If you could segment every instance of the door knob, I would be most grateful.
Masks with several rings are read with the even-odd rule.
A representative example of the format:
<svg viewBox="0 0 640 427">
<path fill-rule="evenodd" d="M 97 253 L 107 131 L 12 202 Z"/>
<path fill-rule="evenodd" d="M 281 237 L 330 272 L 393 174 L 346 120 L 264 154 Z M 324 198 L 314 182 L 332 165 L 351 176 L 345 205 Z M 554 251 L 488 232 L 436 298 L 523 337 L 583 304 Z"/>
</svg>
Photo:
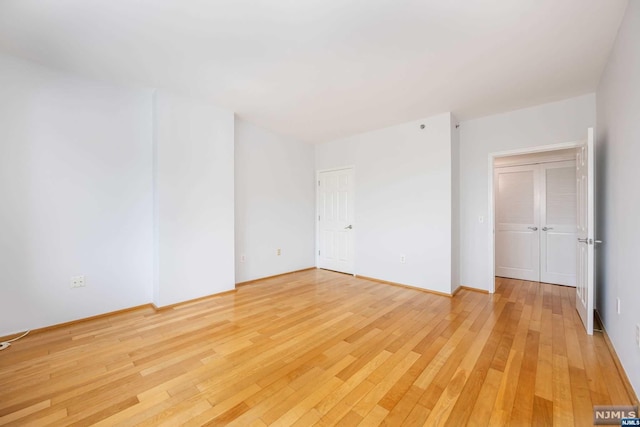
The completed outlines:
<svg viewBox="0 0 640 427">
<path fill-rule="evenodd" d="M 553 227 L 546 227 L 546 226 L 541 229 L 544 231 L 553 230 Z"/>
<path fill-rule="evenodd" d="M 349 225 L 344 228 L 345 229 L 352 229 L 353 228 L 352 225 Z"/>
<path fill-rule="evenodd" d="M 531 226 L 527 228 L 534 231 L 536 231 L 538 230 L 538 227 L 535 226 Z"/>
<path fill-rule="evenodd" d="M 600 244 L 603 242 L 600 240 L 594 240 L 590 238 L 583 238 L 585 239 L 577 238 L 578 242 L 583 243 L 584 243 L 591 245 L 596 244 Z"/>
</svg>

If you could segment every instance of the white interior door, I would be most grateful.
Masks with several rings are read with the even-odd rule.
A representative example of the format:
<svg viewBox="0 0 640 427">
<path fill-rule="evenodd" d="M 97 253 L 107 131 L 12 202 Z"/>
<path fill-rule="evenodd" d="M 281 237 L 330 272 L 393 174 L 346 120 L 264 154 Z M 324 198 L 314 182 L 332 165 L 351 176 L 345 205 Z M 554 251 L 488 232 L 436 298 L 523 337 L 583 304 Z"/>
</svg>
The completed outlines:
<svg viewBox="0 0 640 427">
<path fill-rule="evenodd" d="M 540 246 L 541 250 L 540 263 L 540 281 L 543 282 L 571 286 L 575 286 L 576 278 L 576 161 L 565 161 L 561 162 L 545 163 L 540 165 L 541 184 L 540 205 L 541 210 L 540 217 Z"/>
<path fill-rule="evenodd" d="M 595 261 L 594 257 L 595 229 L 595 199 L 594 180 L 595 176 L 594 159 L 594 129 L 589 127 L 587 141 L 578 150 L 576 158 L 577 208 L 577 237 L 576 244 L 577 254 L 576 287 L 576 307 L 588 334 L 593 335 L 593 313 L 595 301 Z"/>
<path fill-rule="evenodd" d="M 494 177 L 495 191 L 495 210 L 496 214 L 495 225 L 495 272 L 499 276 L 539 282 L 540 273 L 539 262 L 540 253 L 539 224 L 539 182 L 537 165 L 528 165 L 496 168 Z"/>
<path fill-rule="evenodd" d="M 352 274 L 354 273 L 354 241 L 353 237 L 354 217 L 354 174 L 352 168 L 333 171 L 321 172 L 319 176 L 318 219 L 319 224 L 318 267 L 331 270 Z"/>
</svg>

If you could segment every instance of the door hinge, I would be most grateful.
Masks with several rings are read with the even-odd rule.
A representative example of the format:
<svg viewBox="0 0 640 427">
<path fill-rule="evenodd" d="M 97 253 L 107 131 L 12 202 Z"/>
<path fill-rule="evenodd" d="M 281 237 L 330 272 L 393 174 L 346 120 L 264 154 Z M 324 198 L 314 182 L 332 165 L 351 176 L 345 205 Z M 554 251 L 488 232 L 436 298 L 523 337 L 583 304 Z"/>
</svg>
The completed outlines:
<svg viewBox="0 0 640 427">
<path fill-rule="evenodd" d="M 320 249 L 318 252 L 318 255 L 320 255 Z"/>
<path fill-rule="evenodd" d="M 318 180 L 318 186 L 322 185 L 320 184 L 320 180 Z"/>
<path fill-rule="evenodd" d="M 318 215 L 318 221 L 320 221 L 320 215 Z"/>
</svg>

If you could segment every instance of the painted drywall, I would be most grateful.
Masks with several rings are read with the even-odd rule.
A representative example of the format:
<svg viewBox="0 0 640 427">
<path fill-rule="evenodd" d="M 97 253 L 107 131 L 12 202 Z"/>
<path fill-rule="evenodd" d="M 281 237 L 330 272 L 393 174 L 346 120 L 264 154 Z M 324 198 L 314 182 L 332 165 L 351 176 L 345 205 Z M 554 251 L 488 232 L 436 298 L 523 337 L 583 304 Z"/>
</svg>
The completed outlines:
<svg viewBox="0 0 640 427">
<path fill-rule="evenodd" d="M 597 90 L 597 154 L 596 159 L 597 237 L 605 242 L 597 248 L 597 309 L 603 319 L 603 323 L 637 395 L 640 395 L 640 348 L 635 339 L 635 326 L 640 324 L 640 312 L 637 307 L 640 300 L 640 271 L 637 264 L 640 251 L 640 230 L 637 225 L 640 208 L 637 186 L 640 177 L 640 170 L 637 163 L 640 158 L 640 34 L 640 2 L 630 2 L 611 55 Z M 617 315 L 616 298 L 621 299 L 621 313 Z"/>
<path fill-rule="evenodd" d="M 488 193 L 489 171 L 489 155 L 496 152 L 582 140 L 586 139 L 587 128 L 595 126 L 595 93 L 534 107 L 462 122 L 459 129 L 460 136 L 460 248 L 461 284 L 490 291 L 491 282 L 489 247 L 489 198 Z"/>
<path fill-rule="evenodd" d="M 151 92 L 113 86 L 55 72 L 12 57 L 0 56 L 0 221 L 2 228 L 0 235 L 0 335 L 51 325 L 147 303 L 151 297 L 152 237 L 152 145 Z M 85 275 L 87 287 L 70 289 L 70 278 L 77 275 Z"/>
<path fill-rule="evenodd" d="M 235 284 L 234 277 L 234 117 L 232 113 L 198 100 L 182 97 L 158 90 L 154 96 L 154 229 L 155 251 L 153 290 L 153 301 L 156 306 L 164 306 L 233 289 Z"/>
<path fill-rule="evenodd" d="M 237 118 L 235 122 L 235 231 L 236 279 L 238 283 L 315 266 L 314 248 L 315 232 L 315 205 L 314 150 L 313 146 L 286 138 L 268 131 Z M 281 249 L 281 254 L 277 256 L 277 249 Z"/>
<path fill-rule="evenodd" d="M 361 134 L 316 146 L 316 171 L 355 166 L 355 264 L 356 274 L 446 293 L 451 293 L 452 177 L 451 114 L 445 113 L 434 117 Z M 400 263 L 400 254 L 406 255 L 406 263 Z"/>
</svg>

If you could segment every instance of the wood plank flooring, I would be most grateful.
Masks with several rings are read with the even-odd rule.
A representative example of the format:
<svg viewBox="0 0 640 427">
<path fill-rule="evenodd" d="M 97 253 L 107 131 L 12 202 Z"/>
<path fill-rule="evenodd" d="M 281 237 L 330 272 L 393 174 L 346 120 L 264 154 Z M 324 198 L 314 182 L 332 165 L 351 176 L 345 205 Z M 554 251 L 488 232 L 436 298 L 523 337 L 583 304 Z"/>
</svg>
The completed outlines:
<svg viewBox="0 0 640 427">
<path fill-rule="evenodd" d="M 182 305 L 161 312 L 143 309 L 79 323 L 25 337 L 0 354 L 0 425 L 170 425 L 296 426 L 363 425 L 455 425 L 591 425 L 593 405 L 632 404 L 601 334 L 587 337 L 574 308 L 575 289 L 499 278 L 494 296 L 462 289 L 453 299 L 321 270 L 311 270 L 266 280 L 240 288 L 234 293 Z"/>
</svg>

